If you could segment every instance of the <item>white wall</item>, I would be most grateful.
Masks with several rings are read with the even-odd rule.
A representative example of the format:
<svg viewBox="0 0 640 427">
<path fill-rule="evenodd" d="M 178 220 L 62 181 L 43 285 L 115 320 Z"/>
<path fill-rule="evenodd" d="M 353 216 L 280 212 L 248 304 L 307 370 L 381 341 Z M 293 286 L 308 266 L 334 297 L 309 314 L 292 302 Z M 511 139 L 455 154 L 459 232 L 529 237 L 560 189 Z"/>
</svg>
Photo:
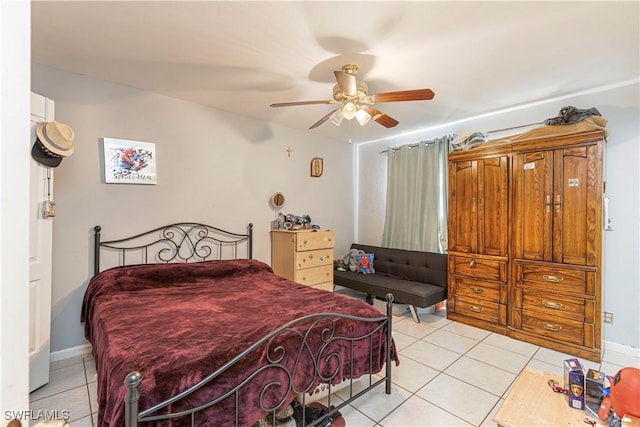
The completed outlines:
<svg viewBox="0 0 640 427">
<path fill-rule="evenodd" d="M 76 131 L 75 152 L 56 169 L 55 195 L 57 216 L 54 220 L 52 339 L 51 351 L 68 349 L 85 343 L 80 322 L 80 309 L 84 291 L 92 272 L 92 228 L 101 224 L 103 239 L 122 237 L 169 223 L 183 221 L 202 222 L 232 231 L 244 232 L 249 221 L 254 223 L 254 258 L 270 263 L 270 221 L 276 218 L 268 203 L 269 196 L 279 190 L 287 197 L 283 213 L 309 214 L 313 222 L 336 231 L 337 253 L 346 252 L 353 236 L 353 203 L 350 191 L 333 191 L 337 188 L 352 188 L 352 147 L 346 143 L 327 140 L 305 132 L 299 132 L 178 100 L 40 65 L 32 64 L 32 90 L 56 101 L 56 119 L 70 125 Z M 99 139 L 109 137 L 156 143 L 158 183 L 154 185 L 103 184 Z M 309 177 L 311 159 L 317 156 L 324 158 L 324 174 L 319 178 Z M 289 158 L 286 149 L 290 146 L 293 151 Z"/>
<path fill-rule="evenodd" d="M 357 239 L 362 243 L 380 245 L 384 222 L 384 211 L 386 192 L 386 155 L 379 153 L 382 149 L 456 133 L 461 129 L 489 131 L 525 124 L 540 122 L 547 118 L 555 117 L 563 106 L 571 105 L 581 108 L 596 107 L 608 121 L 607 127 L 610 132 L 606 149 L 605 169 L 606 179 L 606 195 L 610 198 L 609 213 L 613 220 L 613 231 L 604 232 L 603 310 L 614 313 L 614 323 L 604 325 L 603 334 L 605 341 L 637 349 L 640 345 L 640 155 L 640 86 L 637 80 L 585 93 L 540 102 L 509 111 L 501 112 L 429 129 L 423 132 L 394 139 L 357 145 L 356 158 L 359 173 L 355 183 L 358 189 L 356 211 L 358 220 L 356 225 Z M 523 130 L 514 130 L 490 135 L 492 138 L 515 134 Z"/>
<path fill-rule="evenodd" d="M 0 360 L 0 393 L 1 423 L 9 417 L 4 411 L 23 411 L 28 409 L 29 361 L 29 299 L 29 250 L 28 227 L 29 204 L 30 102 L 29 80 L 30 72 L 30 3 L 26 1 L 0 2 L 0 204 L 3 208 L 0 212 L 0 346 L 2 353 Z"/>
</svg>

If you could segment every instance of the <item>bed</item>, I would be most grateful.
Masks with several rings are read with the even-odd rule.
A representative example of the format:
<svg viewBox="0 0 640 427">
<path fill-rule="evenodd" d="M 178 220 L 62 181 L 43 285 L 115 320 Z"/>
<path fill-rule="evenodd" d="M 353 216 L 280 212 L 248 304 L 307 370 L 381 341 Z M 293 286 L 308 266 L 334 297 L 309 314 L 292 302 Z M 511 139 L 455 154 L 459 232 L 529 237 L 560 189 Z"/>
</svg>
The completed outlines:
<svg viewBox="0 0 640 427">
<path fill-rule="evenodd" d="M 85 292 L 82 309 L 85 336 L 92 346 L 97 372 L 98 426 L 230 426 L 277 425 L 276 415 L 295 400 L 301 401 L 303 425 L 324 425 L 348 403 L 383 384 L 388 395 L 391 391 L 391 363 L 398 361 L 391 336 L 391 308 L 393 297 L 388 295 L 386 316 L 363 302 L 350 297 L 301 285 L 274 274 L 270 266 L 252 258 L 252 225 L 243 233 L 233 233 L 200 223 L 177 223 L 118 240 L 101 241 L 101 227 L 95 226 L 94 249 L 94 273 Z M 322 386 L 328 389 L 327 409 L 320 418 L 304 420 L 312 410 L 305 400 Z M 331 387 L 344 387 L 340 400 L 331 396 Z M 110 268 L 103 268 L 105 254 L 110 254 Z"/>
</svg>

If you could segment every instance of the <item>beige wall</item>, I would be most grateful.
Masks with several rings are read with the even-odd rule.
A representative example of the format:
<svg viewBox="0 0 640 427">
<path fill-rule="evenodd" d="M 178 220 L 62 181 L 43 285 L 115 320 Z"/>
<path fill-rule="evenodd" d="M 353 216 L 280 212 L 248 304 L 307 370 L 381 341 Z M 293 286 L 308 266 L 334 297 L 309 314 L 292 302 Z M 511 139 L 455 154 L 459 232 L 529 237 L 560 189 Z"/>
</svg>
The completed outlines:
<svg viewBox="0 0 640 427">
<path fill-rule="evenodd" d="M 640 353 L 640 241 L 640 172 L 638 166 L 640 162 L 640 86 L 636 80 L 611 87 L 571 96 L 543 101 L 515 109 L 426 130 L 420 133 L 389 140 L 359 144 L 355 155 L 359 171 L 356 181 L 358 194 L 356 235 L 360 242 L 375 245 L 380 245 L 384 223 L 384 211 L 386 192 L 386 154 L 379 154 L 382 149 L 456 133 L 462 129 L 474 131 L 489 131 L 538 122 L 556 116 L 563 106 L 571 105 L 580 108 L 596 107 L 607 120 L 610 134 L 606 148 L 605 166 L 606 184 L 606 194 L 610 201 L 609 213 L 613 220 L 613 230 L 604 232 L 603 310 L 614 313 L 614 323 L 604 325 L 603 334 L 605 342 L 617 344 L 634 349 L 636 354 Z M 517 129 L 491 135 L 492 139 L 515 134 L 523 130 Z"/>
<path fill-rule="evenodd" d="M 287 197 L 283 213 L 309 214 L 313 222 L 336 231 L 337 253 L 346 252 L 353 235 L 352 170 L 352 146 L 320 138 L 309 132 L 299 132 L 178 100 L 35 64 L 32 68 L 32 90 L 56 101 L 56 119 L 72 126 L 76 133 L 75 152 L 55 170 L 55 195 L 57 216 L 54 221 L 54 261 L 53 269 L 52 352 L 85 344 L 80 323 L 80 310 L 83 294 L 92 271 L 91 248 L 93 226 L 101 224 L 103 239 L 116 238 L 172 222 L 189 221 L 203 222 L 233 231 L 243 232 L 250 221 L 254 223 L 254 258 L 270 263 L 269 224 L 276 217 L 268 204 L 269 196 L 279 190 Z M 100 147 L 103 136 L 156 143 L 158 185 L 103 184 Z M 321 178 L 311 178 L 309 174 L 310 160 L 316 156 L 324 158 L 324 172 Z M 289 145 L 293 151 L 289 158 L 286 151 Z"/>
</svg>

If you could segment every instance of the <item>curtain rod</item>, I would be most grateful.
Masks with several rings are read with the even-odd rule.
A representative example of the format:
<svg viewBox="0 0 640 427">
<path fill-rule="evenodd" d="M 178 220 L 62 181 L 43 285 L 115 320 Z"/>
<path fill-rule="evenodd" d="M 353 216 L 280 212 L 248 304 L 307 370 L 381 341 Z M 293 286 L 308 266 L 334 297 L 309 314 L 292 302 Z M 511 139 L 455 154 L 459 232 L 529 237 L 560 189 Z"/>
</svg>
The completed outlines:
<svg viewBox="0 0 640 427">
<path fill-rule="evenodd" d="M 390 150 L 396 150 L 400 149 L 404 147 L 412 148 L 414 147 L 418 147 L 419 145 L 424 143 L 426 145 L 434 144 L 437 142 L 435 141 L 419 141 L 418 143 L 410 144 L 403 145 L 398 147 L 390 147 L 380 151 L 381 154 L 384 153 L 388 152 Z"/>
<path fill-rule="evenodd" d="M 531 126 L 544 124 L 544 120 L 543 122 L 539 122 L 520 125 L 499 129 L 484 132 L 488 134 L 492 133 L 496 133 L 516 129 L 527 127 Z M 417 143 L 404 145 L 399 147 L 390 147 L 380 151 L 380 154 L 386 153 L 390 150 L 396 150 L 406 146 L 410 148 L 416 147 L 423 143 L 427 145 L 435 143 L 437 141 L 420 141 Z"/>
</svg>

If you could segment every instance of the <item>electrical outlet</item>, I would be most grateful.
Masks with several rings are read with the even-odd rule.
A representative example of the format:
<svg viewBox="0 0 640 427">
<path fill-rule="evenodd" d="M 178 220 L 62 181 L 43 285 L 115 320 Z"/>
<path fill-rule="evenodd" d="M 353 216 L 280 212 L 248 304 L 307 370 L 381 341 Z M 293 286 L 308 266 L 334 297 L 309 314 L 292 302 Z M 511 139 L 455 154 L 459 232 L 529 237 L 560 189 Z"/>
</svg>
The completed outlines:
<svg viewBox="0 0 640 427">
<path fill-rule="evenodd" d="M 609 312 L 604 312 L 604 322 L 607 323 L 612 323 L 613 321 L 613 313 Z"/>
</svg>

